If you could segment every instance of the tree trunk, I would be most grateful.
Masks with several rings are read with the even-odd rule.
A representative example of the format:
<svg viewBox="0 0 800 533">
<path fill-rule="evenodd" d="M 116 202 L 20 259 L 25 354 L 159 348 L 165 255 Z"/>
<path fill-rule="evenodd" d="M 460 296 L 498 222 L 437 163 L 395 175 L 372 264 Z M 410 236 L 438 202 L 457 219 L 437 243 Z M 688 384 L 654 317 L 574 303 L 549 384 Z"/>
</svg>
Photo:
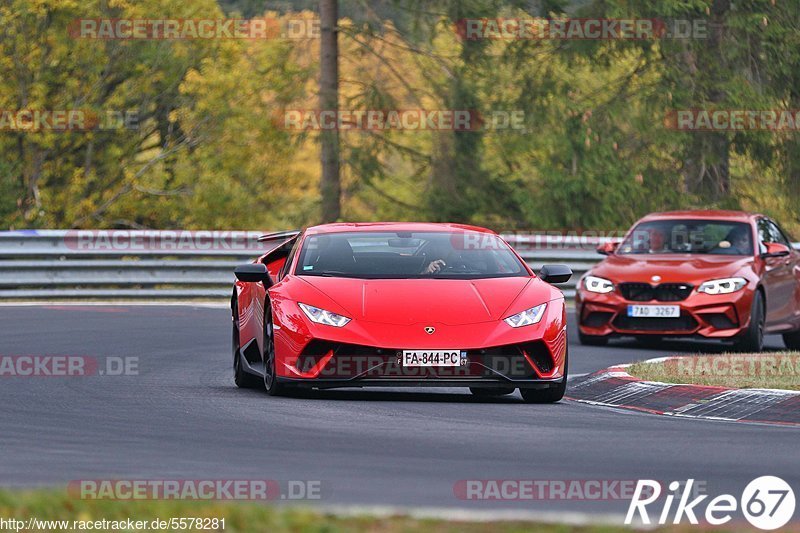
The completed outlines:
<svg viewBox="0 0 800 533">
<path fill-rule="evenodd" d="M 321 54 L 320 63 L 320 91 L 319 98 L 320 110 L 338 110 L 338 0 L 320 0 L 320 21 L 321 31 L 320 50 Z M 337 129 L 321 131 L 320 137 L 321 145 L 321 157 L 322 173 L 320 185 L 321 201 L 321 219 L 323 223 L 335 222 L 340 218 L 341 210 L 340 153 L 339 133 Z"/>
<path fill-rule="evenodd" d="M 715 201 L 723 200 L 730 195 L 730 141 L 727 132 L 693 132 L 684 162 L 684 181 L 686 192 Z M 714 0 L 711 7 L 711 18 L 708 38 L 694 44 L 695 52 L 689 59 L 697 65 L 700 90 L 695 96 L 705 102 L 705 108 L 716 109 L 723 107 L 728 95 L 718 88 L 730 74 L 730 67 L 726 64 L 724 51 L 726 46 L 726 20 L 731 7 L 730 0 Z"/>
</svg>

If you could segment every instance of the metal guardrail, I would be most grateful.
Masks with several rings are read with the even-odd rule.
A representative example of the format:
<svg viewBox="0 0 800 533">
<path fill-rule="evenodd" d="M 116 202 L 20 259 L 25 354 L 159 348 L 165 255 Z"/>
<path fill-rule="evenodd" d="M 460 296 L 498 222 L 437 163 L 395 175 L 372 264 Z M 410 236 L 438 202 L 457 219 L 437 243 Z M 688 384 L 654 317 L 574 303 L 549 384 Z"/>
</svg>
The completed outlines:
<svg viewBox="0 0 800 533">
<path fill-rule="evenodd" d="M 250 261 L 268 247 L 256 241 L 262 232 L 248 231 L 152 231 L 25 230 L 0 232 L 0 299 L 208 299 L 229 298 L 235 266 Z M 614 237 L 592 236 L 591 231 L 580 235 L 560 235 L 548 233 L 502 234 L 505 238 L 536 271 L 545 263 L 566 263 L 574 272 L 573 280 L 561 287 L 569 298 L 574 296 L 575 284 L 581 276 L 603 257 L 594 250 L 600 243 L 620 240 Z"/>
<path fill-rule="evenodd" d="M 253 260 L 265 246 L 257 241 L 262 232 L 86 231 L 38 230 L 0 232 L 0 299 L 213 299 L 230 297 L 234 266 Z"/>
</svg>

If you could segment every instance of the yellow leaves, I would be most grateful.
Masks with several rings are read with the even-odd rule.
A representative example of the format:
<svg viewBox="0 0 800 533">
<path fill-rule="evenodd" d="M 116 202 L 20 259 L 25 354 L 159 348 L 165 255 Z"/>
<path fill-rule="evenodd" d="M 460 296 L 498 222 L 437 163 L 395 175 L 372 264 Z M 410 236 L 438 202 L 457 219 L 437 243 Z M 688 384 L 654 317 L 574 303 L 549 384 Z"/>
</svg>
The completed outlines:
<svg viewBox="0 0 800 533">
<path fill-rule="evenodd" d="M 181 87 L 182 93 L 187 88 L 193 85 L 198 84 L 202 81 L 202 76 L 198 70 L 193 68 L 186 71 Z"/>
<path fill-rule="evenodd" d="M 108 3 L 109 8 L 113 9 L 117 9 L 125 11 L 129 10 L 132 6 L 136 5 L 136 1 L 126 0 L 109 0 Z"/>
<path fill-rule="evenodd" d="M 24 3 L 28 11 L 43 17 L 50 9 L 57 6 L 60 7 L 63 5 L 73 3 L 68 0 L 26 0 Z M 18 2 L 16 7 L 21 7 L 22 2 Z"/>
<path fill-rule="evenodd" d="M 746 155 L 731 151 L 730 158 L 731 180 L 733 193 L 741 202 L 742 209 L 755 212 L 766 212 L 782 222 L 791 235 L 800 235 L 800 224 L 796 223 L 797 218 L 793 203 L 795 199 L 786 194 L 775 194 L 781 190 L 783 177 L 781 173 L 781 169 L 774 166 L 762 166 Z"/>
<path fill-rule="evenodd" d="M 172 113 L 171 118 L 201 141 L 192 151 L 191 159 L 185 159 L 176 170 L 181 182 L 192 183 L 190 220 L 212 221 L 226 228 L 235 222 L 223 214 L 230 209 L 251 213 L 248 224 L 252 226 L 276 227 L 287 225 L 282 221 L 288 216 L 296 225 L 300 216 L 308 216 L 308 210 L 300 207 L 311 204 L 317 193 L 315 184 L 319 165 L 316 157 L 309 158 L 315 147 L 295 151 L 287 133 L 277 128 L 273 118 L 277 102 L 293 102 L 289 95 L 298 90 L 297 85 L 308 82 L 289 51 L 287 42 L 274 39 L 261 40 L 232 40 L 215 42 L 213 53 L 203 59 L 197 67 L 187 71 L 180 85 L 180 91 L 188 103 Z M 288 205 L 296 205 L 298 210 L 288 209 Z"/>
</svg>

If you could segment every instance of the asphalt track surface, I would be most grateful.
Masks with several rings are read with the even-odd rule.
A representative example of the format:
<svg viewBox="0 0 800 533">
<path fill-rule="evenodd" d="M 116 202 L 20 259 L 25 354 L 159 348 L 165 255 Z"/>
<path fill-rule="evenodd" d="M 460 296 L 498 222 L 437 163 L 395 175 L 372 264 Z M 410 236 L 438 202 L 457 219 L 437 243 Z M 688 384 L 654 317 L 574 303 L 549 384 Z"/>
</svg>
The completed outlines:
<svg viewBox="0 0 800 533">
<path fill-rule="evenodd" d="M 499 400 L 478 400 L 462 389 L 335 390 L 302 398 L 273 398 L 260 391 L 237 389 L 232 382 L 229 311 L 191 306 L 68 306 L 4 307 L 0 308 L 0 355 L 77 355 L 138 358 L 138 375 L 74 377 L 0 377 L 0 486 L 60 486 L 79 479 L 241 479 L 312 480 L 322 482 L 322 499 L 302 504 L 461 508 L 470 510 L 569 511 L 592 513 L 622 513 L 629 501 L 477 501 L 455 497 L 453 485 L 467 479 L 614 480 L 654 479 L 667 481 L 691 478 L 704 481 L 710 494 L 739 493 L 750 480 L 761 475 L 779 475 L 797 489 L 800 485 L 800 430 L 751 424 L 680 419 L 601 408 L 566 400 L 554 405 L 528 405 L 516 394 Z M 603 348 L 582 347 L 571 328 L 571 374 L 583 374 L 619 363 L 683 352 L 720 351 L 718 345 L 674 341 L 650 350 L 632 340 L 618 340 Z M 779 338 L 768 337 L 769 349 L 783 348 Z"/>
</svg>

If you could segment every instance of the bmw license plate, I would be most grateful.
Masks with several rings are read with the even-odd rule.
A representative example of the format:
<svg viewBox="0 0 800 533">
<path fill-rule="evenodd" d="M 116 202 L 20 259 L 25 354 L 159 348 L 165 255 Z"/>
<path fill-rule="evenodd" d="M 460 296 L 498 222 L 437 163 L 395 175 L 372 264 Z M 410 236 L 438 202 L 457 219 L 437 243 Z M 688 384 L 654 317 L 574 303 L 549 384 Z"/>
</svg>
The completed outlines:
<svg viewBox="0 0 800 533">
<path fill-rule="evenodd" d="M 680 307 L 676 305 L 628 305 L 628 317 L 649 318 L 680 318 Z"/>
<path fill-rule="evenodd" d="M 462 365 L 462 352 L 459 350 L 403 350 L 402 355 L 402 366 L 407 367 L 453 367 Z"/>
</svg>

